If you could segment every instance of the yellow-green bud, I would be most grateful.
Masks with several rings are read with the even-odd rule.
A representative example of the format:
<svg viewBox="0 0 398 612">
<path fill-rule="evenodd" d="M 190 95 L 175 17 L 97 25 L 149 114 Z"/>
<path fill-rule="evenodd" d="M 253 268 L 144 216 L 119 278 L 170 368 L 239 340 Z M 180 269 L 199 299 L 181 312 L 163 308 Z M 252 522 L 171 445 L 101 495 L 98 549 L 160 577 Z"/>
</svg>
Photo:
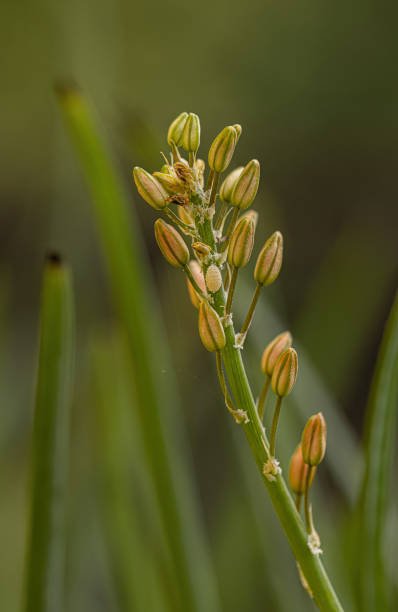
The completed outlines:
<svg viewBox="0 0 398 612">
<path fill-rule="evenodd" d="M 230 242 L 228 250 L 228 263 L 232 266 L 237 268 L 244 267 L 249 261 L 253 249 L 255 228 L 254 222 L 248 218 L 242 218 L 235 227 Z"/>
<path fill-rule="evenodd" d="M 235 184 L 239 177 L 244 167 L 240 166 L 229 173 L 222 183 L 221 186 L 219 195 L 222 202 L 229 204 L 231 200 L 231 197 Z"/>
<path fill-rule="evenodd" d="M 182 193 L 186 190 L 184 184 L 172 175 L 167 173 L 158 172 L 154 172 L 152 177 L 156 178 L 169 193 Z"/>
<path fill-rule="evenodd" d="M 242 126 L 239 124 L 234 124 L 233 127 L 235 129 L 237 137 L 237 141 L 238 141 L 241 135 L 242 131 Z"/>
<path fill-rule="evenodd" d="M 199 307 L 199 314 L 198 325 L 200 337 L 204 346 L 208 351 L 213 352 L 223 349 L 226 343 L 226 340 L 224 330 L 220 318 L 215 310 L 206 302 L 202 301 Z"/>
<path fill-rule="evenodd" d="M 213 142 L 210 148 L 208 159 L 210 169 L 218 173 L 225 171 L 231 161 L 235 148 L 237 140 L 237 133 L 234 127 L 231 126 L 227 126 L 220 132 Z"/>
<path fill-rule="evenodd" d="M 181 144 L 184 149 L 189 152 L 195 152 L 199 149 L 200 141 L 200 121 L 198 115 L 190 113 L 186 122 L 184 126 L 183 132 L 181 138 Z"/>
<path fill-rule="evenodd" d="M 159 247 L 166 260 L 174 267 L 184 267 L 189 261 L 189 251 L 183 239 L 175 228 L 163 221 L 163 219 L 157 219 L 154 225 L 155 237 Z"/>
<path fill-rule="evenodd" d="M 199 263 L 195 260 L 191 260 L 188 264 L 193 277 L 199 287 L 205 295 L 207 294 L 205 280 L 203 274 L 202 269 Z M 187 276 L 187 285 L 190 298 L 192 303 L 194 307 L 198 309 L 202 298 L 198 294 L 191 283 Z"/>
<path fill-rule="evenodd" d="M 308 474 L 310 467 L 303 460 L 301 443 L 299 444 L 296 449 L 291 458 L 289 469 L 289 482 L 291 490 L 297 495 L 302 495 L 305 491 Z M 312 485 L 315 474 L 315 469 L 313 469 L 310 476 L 309 487 Z"/>
<path fill-rule="evenodd" d="M 184 223 L 188 225 L 193 225 L 194 223 L 193 219 L 189 212 L 187 211 L 185 206 L 178 206 L 177 211 L 178 215 L 181 220 Z"/>
<path fill-rule="evenodd" d="M 303 431 L 301 444 L 303 457 L 304 462 L 311 466 L 316 466 L 320 464 L 324 457 L 326 450 L 326 439 L 327 435 L 326 430 L 326 423 L 321 412 L 309 418 Z"/>
<path fill-rule="evenodd" d="M 263 353 L 261 361 L 261 367 L 262 371 L 265 376 L 272 376 L 273 370 L 277 361 L 280 356 L 284 351 L 292 346 L 292 338 L 291 333 L 287 331 L 282 333 L 277 336 L 268 344 Z"/>
<path fill-rule="evenodd" d="M 157 210 L 162 210 L 167 206 L 168 202 L 167 200 L 168 194 L 160 182 L 148 172 L 141 168 L 135 166 L 133 173 L 134 180 L 138 191 L 145 201 Z"/>
<path fill-rule="evenodd" d="M 244 210 L 250 206 L 256 195 L 258 190 L 260 175 L 260 163 L 256 160 L 251 160 L 242 171 L 236 182 L 232 193 L 230 203 L 234 206 Z"/>
<path fill-rule="evenodd" d="M 282 234 L 277 230 L 266 242 L 257 259 L 254 274 L 254 278 L 259 285 L 269 285 L 275 281 L 279 274 L 281 268 L 283 252 L 283 239 Z"/>
<path fill-rule="evenodd" d="M 207 288 L 210 293 L 216 293 L 220 288 L 222 284 L 222 276 L 220 270 L 217 265 L 212 264 L 207 268 L 205 279 Z"/>
<path fill-rule="evenodd" d="M 211 253 L 211 248 L 205 243 L 197 241 L 192 244 L 192 247 L 198 258 L 202 261 L 206 260 L 207 258 Z"/>
<path fill-rule="evenodd" d="M 167 164 L 165 164 L 161 167 L 160 172 L 160 173 L 165 174 L 171 174 L 171 167 Z"/>
<path fill-rule="evenodd" d="M 298 359 L 296 351 L 292 348 L 288 348 L 279 356 L 273 369 L 271 382 L 272 388 L 275 394 L 280 397 L 285 397 L 290 393 L 294 385 L 297 376 L 298 366 Z"/>
<path fill-rule="evenodd" d="M 188 118 L 188 112 L 183 112 L 172 122 L 169 128 L 167 138 L 169 146 L 173 143 L 177 146 L 181 144 L 181 140 L 184 129 L 186 123 Z"/>
</svg>

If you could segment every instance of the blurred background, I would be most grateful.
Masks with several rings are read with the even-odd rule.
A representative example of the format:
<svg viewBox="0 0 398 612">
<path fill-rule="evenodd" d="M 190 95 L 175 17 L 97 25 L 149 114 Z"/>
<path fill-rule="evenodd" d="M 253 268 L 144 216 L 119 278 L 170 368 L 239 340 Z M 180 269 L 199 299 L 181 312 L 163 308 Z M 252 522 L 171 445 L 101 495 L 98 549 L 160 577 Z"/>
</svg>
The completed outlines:
<svg viewBox="0 0 398 612">
<path fill-rule="evenodd" d="M 181 402 L 179 416 L 189 457 L 189 471 L 223 610 L 280 611 L 313 609 L 296 576 L 295 564 L 256 472 L 245 441 L 224 411 L 212 357 L 203 350 L 197 335 L 196 314 L 187 297 L 184 277 L 164 263 L 153 238 L 154 211 L 139 198 L 132 184 L 132 169 L 136 164 L 154 172 L 162 164 L 160 151 L 167 152 L 167 125 L 182 111 L 199 113 L 202 124 L 201 156 L 206 159 L 209 143 L 226 124 L 240 123 L 244 130 L 233 162 L 241 166 L 254 157 L 261 162 L 262 178 L 255 208 L 260 212 L 256 248 L 277 228 L 285 235 L 284 267 L 277 283 L 264 293 L 247 345 L 246 362 L 255 394 L 263 382 L 258 360 L 265 345 L 279 332 L 290 328 L 298 347 L 301 367 L 296 391 L 285 407 L 280 424 L 280 452 L 285 469 L 307 417 L 321 409 L 330 424 L 328 460 L 319 472 L 314 490 L 315 512 L 325 551 L 325 562 L 349 610 L 352 595 L 343 564 L 350 540 L 348 512 L 356 499 L 361 471 L 360 441 L 367 395 L 383 328 L 397 285 L 397 242 L 398 84 L 393 71 L 397 55 L 395 7 L 393 3 L 308 1 L 294 2 L 249 1 L 142 3 L 123 0 L 2 1 L 0 28 L 2 44 L 0 232 L 0 396 L 1 406 L 0 587 L 2 611 L 15 612 L 20 605 L 28 506 L 29 459 L 38 338 L 38 319 L 43 256 L 49 248 L 61 251 L 70 263 L 74 273 L 78 344 L 72 427 L 67 582 L 67 609 L 76 612 L 130 610 L 120 594 L 109 540 L 101 474 L 102 442 L 98 445 L 97 408 L 107 395 L 106 374 L 116 379 L 121 406 L 129 406 L 128 365 L 112 302 L 88 192 L 60 115 L 53 89 L 55 81 L 73 79 L 91 102 L 129 196 L 131 223 L 142 234 L 171 356 L 168 367 L 175 375 Z M 139 460 L 139 430 L 132 423 L 133 441 L 124 439 L 134 513 L 124 526 L 140 535 L 136 559 L 146 554 L 150 589 L 161 594 L 157 565 L 156 530 L 147 510 L 146 475 Z M 244 316 L 252 291 L 252 265 L 240 275 L 236 297 L 238 316 Z M 133 409 L 124 411 L 134 421 Z M 146 609 L 159 609 L 153 601 Z"/>
</svg>

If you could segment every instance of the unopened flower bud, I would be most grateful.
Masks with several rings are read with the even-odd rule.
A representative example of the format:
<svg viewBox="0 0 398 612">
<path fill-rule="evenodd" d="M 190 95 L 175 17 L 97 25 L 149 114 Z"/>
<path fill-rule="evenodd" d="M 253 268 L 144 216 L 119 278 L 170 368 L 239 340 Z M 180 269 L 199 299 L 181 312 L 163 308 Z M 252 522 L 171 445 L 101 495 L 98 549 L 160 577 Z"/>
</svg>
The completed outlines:
<svg viewBox="0 0 398 612">
<path fill-rule="evenodd" d="M 169 145 L 173 143 L 177 146 L 181 144 L 181 140 L 184 129 L 186 123 L 188 118 L 188 112 L 183 112 L 172 122 L 169 128 L 167 140 Z"/>
<path fill-rule="evenodd" d="M 231 200 L 231 196 L 236 182 L 240 175 L 243 169 L 243 166 L 240 166 L 227 175 L 223 182 L 222 182 L 219 195 L 222 202 L 229 204 Z"/>
<path fill-rule="evenodd" d="M 289 469 L 289 482 L 291 490 L 297 495 L 302 495 L 305 491 L 308 474 L 310 467 L 303 460 L 301 444 L 299 444 L 296 449 L 291 458 Z M 312 485 L 315 474 L 315 469 L 311 471 L 309 487 Z"/>
<path fill-rule="evenodd" d="M 249 211 L 245 211 L 240 217 L 240 219 L 247 218 L 251 219 L 254 223 L 255 228 L 256 228 L 259 216 L 257 211 L 253 210 L 247 210 Z"/>
<path fill-rule="evenodd" d="M 280 356 L 284 351 L 292 346 L 292 338 L 291 333 L 287 331 L 282 333 L 277 336 L 268 344 L 263 353 L 261 361 L 261 369 L 264 375 L 268 376 L 272 376 L 273 370 L 277 361 Z"/>
<path fill-rule="evenodd" d="M 211 248 L 206 244 L 202 242 L 197 241 L 192 244 L 192 248 L 199 259 L 201 261 L 205 261 L 207 258 L 211 253 Z"/>
<path fill-rule="evenodd" d="M 239 124 L 234 124 L 232 127 L 234 128 L 237 136 L 237 141 L 238 141 L 241 135 L 242 131 L 242 126 Z"/>
<path fill-rule="evenodd" d="M 206 285 L 201 266 L 196 260 L 191 260 L 188 265 L 195 281 L 198 286 L 206 296 Z M 198 309 L 202 298 L 198 294 L 187 277 L 187 285 L 190 298 L 192 303 L 194 307 Z"/>
<path fill-rule="evenodd" d="M 298 359 L 296 351 L 292 348 L 287 348 L 279 357 L 273 369 L 271 382 L 272 388 L 275 394 L 280 397 L 287 396 L 291 391 L 294 385 L 297 376 L 298 366 Z"/>
<path fill-rule="evenodd" d="M 198 149 L 200 144 L 200 121 L 198 115 L 190 113 L 186 121 L 181 138 L 181 145 L 186 151 L 195 153 Z"/>
<path fill-rule="evenodd" d="M 138 191 L 145 201 L 157 210 L 162 210 L 167 206 L 168 202 L 167 200 L 168 194 L 160 182 L 148 172 L 141 168 L 135 167 L 133 171 L 134 180 Z"/>
<path fill-rule="evenodd" d="M 163 219 L 157 219 L 154 225 L 155 233 L 155 237 L 159 247 L 166 260 L 174 267 L 184 267 L 189 261 L 189 251 L 183 239 L 175 228 L 163 221 Z"/>
<path fill-rule="evenodd" d="M 277 230 L 266 242 L 257 259 L 254 274 L 254 278 L 259 285 L 269 285 L 275 281 L 279 274 L 281 268 L 283 252 L 283 239 L 282 234 Z"/>
<path fill-rule="evenodd" d="M 304 462 L 312 466 L 316 466 L 320 464 L 324 457 L 326 450 L 326 423 L 321 412 L 309 418 L 303 431 L 301 444 L 303 457 Z"/>
<path fill-rule="evenodd" d="M 252 220 L 248 218 L 242 218 L 235 227 L 230 242 L 228 250 L 228 263 L 232 266 L 236 268 L 244 267 L 249 261 L 253 249 L 254 241 L 255 226 Z"/>
<path fill-rule="evenodd" d="M 199 315 L 198 324 L 200 337 L 205 347 L 208 351 L 213 352 L 223 349 L 226 343 L 225 333 L 220 318 L 215 310 L 206 302 L 202 301 L 199 307 Z"/>
<path fill-rule="evenodd" d="M 193 225 L 194 223 L 193 219 L 190 213 L 186 210 L 186 206 L 179 206 L 177 210 L 178 215 L 181 220 L 184 223 L 188 225 Z"/>
<path fill-rule="evenodd" d="M 185 191 L 185 187 L 183 183 L 176 178 L 171 174 L 159 172 L 154 172 L 153 177 L 162 184 L 163 187 L 170 193 L 182 193 Z"/>
<path fill-rule="evenodd" d="M 251 160 L 242 171 L 235 184 L 231 197 L 230 204 L 243 210 L 245 210 L 250 206 L 256 195 L 258 190 L 260 175 L 260 163 L 256 160 Z"/>
<path fill-rule="evenodd" d="M 231 161 L 235 148 L 237 140 L 237 133 L 234 127 L 230 126 L 227 126 L 220 132 L 213 142 L 210 148 L 208 159 L 210 169 L 218 173 L 225 171 Z"/>
<path fill-rule="evenodd" d="M 205 279 L 207 288 L 210 293 L 216 293 L 220 288 L 222 284 L 222 276 L 219 268 L 215 264 L 211 264 L 207 269 Z"/>
</svg>

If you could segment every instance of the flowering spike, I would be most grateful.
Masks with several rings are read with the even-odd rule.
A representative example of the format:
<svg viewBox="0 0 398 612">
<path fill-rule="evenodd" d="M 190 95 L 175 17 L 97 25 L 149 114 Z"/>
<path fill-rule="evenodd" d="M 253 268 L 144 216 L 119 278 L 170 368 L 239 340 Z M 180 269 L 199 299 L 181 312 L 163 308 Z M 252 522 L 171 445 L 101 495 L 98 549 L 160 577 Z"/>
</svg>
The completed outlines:
<svg viewBox="0 0 398 612">
<path fill-rule="evenodd" d="M 228 251 L 228 263 L 232 266 L 236 268 L 244 267 L 249 261 L 252 251 L 254 243 L 255 226 L 253 220 L 247 217 L 241 219 L 236 226 L 231 238 Z"/>
<path fill-rule="evenodd" d="M 298 445 L 291 458 L 289 469 L 289 482 L 291 490 L 297 495 L 302 495 L 305 491 L 307 477 L 310 467 L 303 460 L 301 444 Z M 315 470 L 311 470 L 309 485 L 311 488 L 315 474 Z"/>
<path fill-rule="evenodd" d="M 276 362 L 273 370 L 271 383 L 273 391 L 279 397 L 287 396 L 291 391 L 294 385 L 297 376 L 298 366 L 298 359 L 296 351 L 292 348 L 289 348 L 281 354 Z"/>
<path fill-rule="evenodd" d="M 198 286 L 206 296 L 206 285 L 201 266 L 196 260 L 191 260 L 188 265 L 193 276 Z M 187 277 L 187 285 L 190 298 L 192 303 L 194 307 L 198 309 L 201 301 L 201 299 L 189 280 Z"/>
<path fill-rule="evenodd" d="M 281 268 L 283 252 L 283 239 L 282 234 L 277 230 L 266 242 L 258 257 L 255 268 L 254 274 L 254 278 L 259 285 L 269 285 L 275 281 L 279 274 Z"/>
<path fill-rule="evenodd" d="M 158 180 L 145 170 L 139 167 L 135 167 L 133 171 L 133 176 L 138 191 L 145 201 L 156 210 L 161 210 L 165 208 L 168 203 L 167 199 L 168 195 L 162 184 Z"/>
<path fill-rule="evenodd" d="M 256 160 L 251 160 L 242 171 L 235 184 L 232 193 L 230 203 L 234 206 L 243 210 L 247 209 L 253 201 L 257 193 L 259 184 L 260 174 L 260 163 Z"/>
<path fill-rule="evenodd" d="M 232 158 L 235 148 L 237 140 L 237 133 L 233 126 L 227 126 L 220 132 L 211 145 L 208 157 L 209 166 L 214 172 L 221 173 L 227 168 Z"/>
<path fill-rule="evenodd" d="M 287 331 L 282 333 L 277 336 L 268 344 L 263 353 L 261 361 L 261 369 L 264 375 L 268 376 L 272 376 L 273 370 L 277 361 L 280 356 L 284 351 L 292 346 L 292 338 L 291 333 Z"/>
<path fill-rule="evenodd" d="M 202 301 L 199 307 L 199 314 L 198 325 L 200 337 L 204 346 L 208 351 L 213 352 L 218 351 L 223 349 L 226 343 L 226 340 L 224 330 L 220 318 L 215 310 L 206 302 Z"/>
<path fill-rule="evenodd" d="M 324 457 L 326 450 L 326 439 L 327 435 L 326 430 L 326 423 L 321 412 L 310 417 L 303 431 L 301 444 L 304 462 L 311 466 L 316 466 L 320 464 Z"/>
<path fill-rule="evenodd" d="M 177 146 L 181 144 L 181 140 L 185 125 L 187 121 L 188 117 L 188 112 L 182 112 L 171 124 L 168 131 L 168 137 L 167 135 L 168 144 L 172 146 L 173 142 Z"/>
<path fill-rule="evenodd" d="M 221 185 L 220 191 L 219 195 L 222 202 L 226 204 L 229 204 L 231 200 L 231 196 L 236 182 L 240 175 L 243 169 L 243 166 L 238 167 L 228 174 Z"/>
<path fill-rule="evenodd" d="M 155 237 L 159 247 L 166 260 L 174 267 L 184 267 L 189 261 L 189 251 L 183 239 L 175 228 L 163 221 L 163 219 L 157 219 L 154 225 L 155 233 Z"/>
<path fill-rule="evenodd" d="M 200 121 L 198 115 L 190 113 L 185 123 L 180 142 L 182 146 L 187 152 L 191 152 L 195 153 L 199 149 L 200 141 Z"/>
</svg>

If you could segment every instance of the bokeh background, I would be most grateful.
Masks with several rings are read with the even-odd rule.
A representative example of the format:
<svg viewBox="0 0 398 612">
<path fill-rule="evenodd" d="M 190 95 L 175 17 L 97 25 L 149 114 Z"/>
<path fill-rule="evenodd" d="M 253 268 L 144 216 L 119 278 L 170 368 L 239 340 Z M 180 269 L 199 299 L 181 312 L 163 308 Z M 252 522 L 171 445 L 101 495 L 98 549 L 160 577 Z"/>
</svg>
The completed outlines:
<svg viewBox="0 0 398 612">
<path fill-rule="evenodd" d="M 107 537 L 100 482 L 101 450 L 95 438 L 98 390 L 93 379 L 93 347 L 99 343 L 123 384 L 119 333 L 88 193 L 62 121 L 53 90 L 54 82 L 72 78 L 93 103 L 100 124 L 130 197 L 131 223 L 140 225 L 171 350 L 170 369 L 176 374 L 182 407 L 180 417 L 193 459 L 192 479 L 197 492 L 223 609 L 259 611 L 312 610 L 296 576 L 296 568 L 251 460 L 245 441 L 229 422 L 216 381 L 213 359 L 201 348 L 196 329 L 196 315 L 188 299 L 182 275 L 166 265 L 153 240 L 154 211 L 138 198 L 132 184 L 132 167 L 139 164 L 152 172 L 161 165 L 160 151 L 166 152 L 166 129 L 173 118 L 183 110 L 199 113 L 202 123 L 201 156 L 224 124 L 241 123 L 244 129 L 234 161 L 239 165 L 256 156 L 262 165 L 262 181 L 255 208 L 260 212 L 256 248 L 277 228 L 283 232 L 286 246 L 283 274 L 262 299 L 247 346 L 247 364 L 254 389 L 259 391 L 262 381 L 258 360 L 265 345 L 277 332 L 290 328 L 299 347 L 301 366 L 296 398 L 286 402 L 280 429 L 281 454 L 285 468 L 307 416 L 322 409 L 342 437 L 329 437 L 330 461 L 320 470 L 314 492 L 317 520 L 324 542 L 325 560 L 346 602 L 352 601 L 345 561 L 350 531 L 347 513 L 357 494 L 361 463 L 357 448 L 361 437 L 366 399 L 382 331 L 397 286 L 397 241 L 398 87 L 394 72 L 397 56 L 395 3 L 304 1 L 273 2 L 261 0 L 188 3 L 177 0 L 147 3 L 123 0 L 70 1 L 2 0 L 1 53 L 0 319 L 1 335 L 0 400 L 1 404 L 0 587 L 2 611 L 15 612 L 20 605 L 28 505 L 29 459 L 37 350 L 40 289 L 43 255 L 51 247 L 63 253 L 72 266 L 75 283 L 78 340 L 76 382 L 73 407 L 67 578 L 67 609 L 76 612 L 129 610 L 119 599 Z M 142 521 L 145 506 L 133 449 L 129 448 L 135 517 L 130 526 L 140 532 L 151 563 L 158 562 L 151 548 L 152 521 Z M 252 289 L 250 268 L 242 273 L 236 297 L 238 313 L 243 317 Z M 341 468 L 345 451 L 359 459 Z"/>
</svg>

